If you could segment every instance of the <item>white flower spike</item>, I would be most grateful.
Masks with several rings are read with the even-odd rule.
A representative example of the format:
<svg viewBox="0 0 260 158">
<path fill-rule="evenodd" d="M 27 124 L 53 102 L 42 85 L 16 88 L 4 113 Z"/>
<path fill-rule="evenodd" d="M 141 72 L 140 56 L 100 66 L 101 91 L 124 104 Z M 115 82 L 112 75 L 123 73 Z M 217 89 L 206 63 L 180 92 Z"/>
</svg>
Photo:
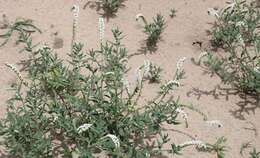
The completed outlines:
<svg viewBox="0 0 260 158">
<path fill-rule="evenodd" d="M 220 18 L 220 11 L 214 8 L 209 8 L 208 10 L 208 14 L 211 16 L 216 16 L 214 17 Z"/>
<path fill-rule="evenodd" d="M 151 63 L 149 60 L 145 60 L 144 63 L 144 76 L 147 76 L 149 74 Z"/>
<path fill-rule="evenodd" d="M 136 87 L 139 87 L 142 81 L 143 77 L 142 77 L 140 68 L 138 68 L 135 73 L 135 77 Z"/>
<path fill-rule="evenodd" d="M 185 57 L 183 57 L 179 59 L 177 63 L 177 70 L 181 70 L 183 66 L 183 64 L 187 58 Z"/>
<path fill-rule="evenodd" d="M 181 108 L 177 108 L 176 111 L 176 112 L 180 114 L 183 119 L 187 122 L 188 116 L 186 112 L 182 109 Z"/>
<path fill-rule="evenodd" d="M 80 126 L 77 128 L 77 130 L 79 134 L 88 130 L 92 125 L 93 124 L 84 124 Z"/>
<path fill-rule="evenodd" d="M 222 125 L 221 121 L 217 120 L 212 120 L 210 121 L 206 121 L 207 124 L 211 126 L 216 126 L 220 128 L 223 127 L 223 123 Z"/>
<path fill-rule="evenodd" d="M 203 141 L 199 140 L 190 140 L 192 141 L 187 141 L 179 145 L 180 146 L 182 147 L 189 146 L 193 145 L 199 147 L 197 148 L 202 148 L 206 149 L 207 147 L 207 146 Z"/>
<path fill-rule="evenodd" d="M 116 148 L 119 148 L 120 146 L 120 141 L 115 135 L 109 134 L 104 137 L 109 137 L 113 142 L 114 143 Z"/>
<path fill-rule="evenodd" d="M 258 66 L 259 67 L 255 67 L 254 70 L 255 72 L 260 73 L 260 67 Z"/>
<path fill-rule="evenodd" d="M 72 8 L 73 15 L 74 19 L 73 23 L 74 27 L 76 27 L 78 23 L 78 20 L 80 8 L 78 4 L 74 4 Z"/>
<path fill-rule="evenodd" d="M 26 81 L 25 82 L 20 72 L 14 65 L 7 63 L 4 64 L 9 68 L 17 75 L 21 82 L 27 86 L 28 84 Z"/>
<path fill-rule="evenodd" d="M 203 57 L 208 55 L 209 53 L 206 51 L 205 51 L 201 53 L 200 54 L 198 58 L 198 60 L 201 60 Z"/>
<path fill-rule="evenodd" d="M 100 42 L 102 43 L 104 39 L 105 35 L 105 24 L 104 19 L 105 18 L 101 17 L 99 19 L 99 28 Z"/>
<path fill-rule="evenodd" d="M 138 13 L 140 14 L 137 14 L 135 18 L 136 18 L 136 22 L 137 21 L 141 18 L 145 25 L 147 24 L 147 22 L 145 18 L 142 13 Z"/>
</svg>

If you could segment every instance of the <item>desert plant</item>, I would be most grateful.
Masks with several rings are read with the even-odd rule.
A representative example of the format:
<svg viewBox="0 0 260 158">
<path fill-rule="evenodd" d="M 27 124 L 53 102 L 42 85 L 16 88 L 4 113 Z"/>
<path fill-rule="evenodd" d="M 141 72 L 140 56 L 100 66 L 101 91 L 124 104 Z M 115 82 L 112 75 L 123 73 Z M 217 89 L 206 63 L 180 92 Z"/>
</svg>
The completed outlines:
<svg viewBox="0 0 260 158">
<path fill-rule="evenodd" d="M 146 45 L 149 50 L 149 48 L 151 49 L 156 47 L 158 42 L 161 38 L 161 35 L 164 29 L 166 24 L 164 18 L 161 14 L 157 14 L 156 17 L 153 18 L 153 22 L 149 23 L 147 22 L 145 18 L 142 14 L 138 14 L 136 17 L 136 20 L 141 19 L 143 19 L 142 20 L 144 24 L 144 33 L 148 36 L 146 41 Z"/>
<path fill-rule="evenodd" d="M 195 146 L 199 149 L 201 150 L 205 150 L 207 148 L 206 143 L 202 142 L 204 141 L 198 140 L 190 140 L 192 141 L 187 141 L 181 144 L 175 145 L 177 144 L 173 144 L 171 145 L 173 154 L 175 154 L 180 155 L 182 150 L 186 148 L 187 147 L 191 146 Z"/>
<path fill-rule="evenodd" d="M 260 20 L 260 12 L 256 8 L 244 1 L 243 2 L 235 1 L 224 9 L 219 11 L 212 9 L 210 14 L 214 14 L 217 18 L 216 24 L 213 28 L 212 34 L 213 32 L 212 40 L 214 46 L 222 47 L 227 52 L 224 54 L 219 56 L 210 52 L 205 55 L 206 59 L 204 63 L 208 66 L 221 77 L 224 83 L 228 83 L 234 86 L 238 89 L 244 92 L 253 94 L 260 92 L 260 73 L 259 69 L 260 65 L 260 36 L 259 32 Z"/>
<path fill-rule="evenodd" d="M 0 38 L 4 39 L 3 40 L 3 42 L 0 42 L 0 47 L 6 44 L 9 40 L 11 36 L 15 33 L 19 34 L 18 35 L 18 39 L 16 42 L 16 44 L 22 43 L 26 43 L 28 45 L 24 48 L 27 49 L 31 49 L 35 46 L 32 46 L 31 38 L 31 34 L 35 32 L 39 32 L 41 33 L 40 29 L 39 29 L 34 25 L 32 24 L 32 20 L 25 19 L 21 18 L 17 19 L 16 20 L 13 24 L 8 22 L 6 25 L 7 26 L 3 29 L 7 30 L 5 33 L 1 34 L 0 33 Z M 24 42 L 27 41 L 29 42 Z"/>
<path fill-rule="evenodd" d="M 206 143 L 200 140 L 195 140 L 187 141 L 181 144 L 172 144 L 172 150 L 170 151 L 175 152 L 172 154 L 175 154 L 180 155 L 182 150 L 186 148 L 187 147 L 192 146 L 196 146 L 199 151 L 210 152 L 214 152 L 216 153 L 218 158 L 224 158 L 225 156 L 225 152 L 227 149 L 227 148 L 224 144 L 226 141 L 227 140 L 223 137 L 220 138 L 213 144 Z"/>
<path fill-rule="evenodd" d="M 226 148 L 225 144 L 227 140 L 226 138 L 222 137 L 221 137 L 215 142 L 217 143 L 211 144 L 207 143 L 206 147 L 206 151 L 211 152 L 215 152 L 217 153 L 217 157 L 219 158 L 223 158 L 225 157 L 225 153 L 227 150 L 227 146 Z"/>
<path fill-rule="evenodd" d="M 253 151 L 250 152 L 249 155 L 250 153 L 250 158 L 260 158 L 260 152 L 257 152 L 255 148 L 254 147 Z"/>
<path fill-rule="evenodd" d="M 111 14 L 109 15 L 114 14 L 118 11 L 118 10 L 121 6 L 122 8 L 123 2 L 125 0 L 99 0 L 100 6 L 106 14 Z"/>
<path fill-rule="evenodd" d="M 155 82 L 159 83 L 161 80 L 161 76 L 162 68 L 154 64 L 149 61 L 145 61 L 145 63 L 143 67 L 145 72 L 144 74 L 144 78 L 148 80 L 149 80 L 150 83 L 155 83 Z"/>
<path fill-rule="evenodd" d="M 172 8 L 170 11 L 170 15 L 168 15 L 172 18 L 176 17 L 176 11 L 177 13 L 176 9 Z"/>
<path fill-rule="evenodd" d="M 163 145 L 169 142 L 168 134 L 163 133 L 161 126 L 164 123 L 175 125 L 180 123 L 177 118 L 179 114 L 183 115 L 182 104 L 177 100 L 166 97 L 170 92 L 179 86 L 184 73 L 182 66 L 184 59 L 180 60 L 177 65 L 177 71 L 172 81 L 167 82 L 161 86 L 158 96 L 151 100 L 140 106 L 138 101 L 141 95 L 143 87 L 144 75 L 143 67 L 139 67 L 136 79 L 136 85 L 131 89 L 126 83 L 124 76 L 126 71 L 127 55 L 127 51 L 120 41 L 123 39 L 122 32 L 117 29 L 112 29 L 114 41 L 110 41 L 102 42 L 99 50 L 92 50 L 88 53 L 83 53 L 83 45 L 75 42 L 75 35 L 73 35 L 72 44 L 72 49 L 69 55 L 69 63 L 65 63 L 54 53 L 52 49 L 46 46 L 41 48 L 25 49 L 30 55 L 29 63 L 26 71 L 27 76 L 25 78 L 13 64 L 5 64 L 12 69 L 18 76 L 19 80 L 12 88 L 15 94 L 8 102 L 6 118 L 2 119 L 0 124 L 1 146 L 6 149 L 6 153 L 15 157 L 56 157 L 60 156 L 67 157 L 94 157 L 98 154 L 105 155 L 109 157 L 129 157 L 144 158 L 163 153 L 166 151 L 174 153 L 171 149 L 163 150 Z M 24 39 L 25 47 L 32 44 L 32 39 L 29 33 L 29 38 Z M 148 139 L 151 135 L 157 136 L 151 146 Z M 76 24 L 74 19 L 73 34 L 75 33 Z"/>
<path fill-rule="evenodd" d="M 245 149 L 251 148 L 249 149 L 253 150 L 249 152 L 249 158 L 260 158 L 260 152 L 257 152 L 255 147 L 252 146 L 251 142 L 246 142 L 248 143 L 243 143 L 241 146 L 240 151 L 241 157 L 242 155 L 244 158 L 244 153 Z"/>
</svg>

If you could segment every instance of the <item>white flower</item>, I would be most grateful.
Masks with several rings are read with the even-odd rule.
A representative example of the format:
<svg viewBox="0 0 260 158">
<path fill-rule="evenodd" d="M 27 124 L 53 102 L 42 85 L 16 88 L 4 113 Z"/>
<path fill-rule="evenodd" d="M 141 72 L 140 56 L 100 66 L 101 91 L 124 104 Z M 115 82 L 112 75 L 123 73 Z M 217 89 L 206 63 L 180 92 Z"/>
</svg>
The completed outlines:
<svg viewBox="0 0 260 158">
<path fill-rule="evenodd" d="M 40 48 L 43 49 L 51 49 L 49 46 L 45 45 L 44 45 Z"/>
<path fill-rule="evenodd" d="M 186 112 L 182 109 L 181 108 L 177 108 L 176 111 L 176 112 L 180 114 L 183 119 L 187 122 L 188 116 Z"/>
<path fill-rule="evenodd" d="M 258 66 L 254 68 L 254 71 L 258 73 L 260 73 L 260 67 Z"/>
<path fill-rule="evenodd" d="M 212 120 L 210 121 L 206 121 L 207 124 L 211 126 L 223 127 L 223 124 L 218 120 Z"/>
<path fill-rule="evenodd" d="M 208 53 L 209 52 L 205 51 L 201 53 L 200 54 L 198 58 L 200 61 L 202 57 L 203 59 L 203 57 L 208 55 Z"/>
<path fill-rule="evenodd" d="M 189 146 L 193 145 L 198 147 L 199 148 L 205 148 L 203 149 L 207 148 L 207 146 L 203 141 L 199 140 L 190 140 L 192 141 L 187 141 L 179 145 L 180 146 L 182 147 Z"/>
<path fill-rule="evenodd" d="M 244 26 L 246 24 L 242 21 L 240 21 L 235 24 L 238 28 L 239 27 Z"/>
<path fill-rule="evenodd" d="M 73 23 L 74 27 L 76 27 L 78 23 L 78 20 L 80 8 L 78 4 L 74 4 L 72 8 L 73 16 L 74 16 Z"/>
<path fill-rule="evenodd" d="M 122 60 L 121 58 L 119 62 L 122 63 L 127 62 L 129 60 L 126 58 L 122 58 Z"/>
<path fill-rule="evenodd" d="M 113 141 L 113 142 L 116 148 L 119 148 L 120 146 L 120 141 L 116 136 L 111 134 L 108 134 L 103 138 L 108 137 Z"/>
<path fill-rule="evenodd" d="M 241 34 L 239 34 L 237 38 L 238 39 L 240 44 L 244 47 L 245 47 L 245 43 L 243 38 Z"/>
<path fill-rule="evenodd" d="M 25 81 L 24 80 L 20 72 L 14 65 L 7 63 L 4 64 L 11 69 L 18 77 L 23 84 L 27 85 L 29 84 Z"/>
<path fill-rule="evenodd" d="M 84 124 L 80 126 L 77 128 L 77 130 L 79 134 L 86 131 L 87 130 L 93 125 L 91 124 Z"/>
<path fill-rule="evenodd" d="M 181 85 L 179 81 L 175 80 L 170 80 L 170 81 L 166 83 L 167 88 L 169 86 L 176 85 L 178 87 Z"/>
<path fill-rule="evenodd" d="M 142 13 L 138 13 L 136 16 L 136 20 L 137 20 L 142 17 L 144 17 Z"/>
<path fill-rule="evenodd" d="M 144 75 L 147 76 L 149 74 L 151 63 L 149 60 L 145 60 L 144 63 Z"/>
<path fill-rule="evenodd" d="M 183 66 L 184 61 L 185 63 L 186 57 L 183 57 L 179 59 L 177 63 L 177 70 L 181 70 Z"/>
<path fill-rule="evenodd" d="M 214 16 L 218 18 L 220 17 L 220 11 L 214 8 L 209 8 L 208 10 L 208 14 L 212 16 Z"/>
<path fill-rule="evenodd" d="M 125 88 L 127 91 L 128 92 L 130 92 L 130 85 L 127 79 L 123 79 L 123 84 Z"/>
<path fill-rule="evenodd" d="M 104 19 L 105 18 L 101 17 L 99 19 L 99 28 L 100 42 L 102 42 L 104 38 L 105 34 L 105 24 Z"/>
<path fill-rule="evenodd" d="M 54 122 L 57 121 L 58 117 L 59 116 L 55 115 L 54 114 L 53 119 Z"/>
<path fill-rule="evenodd" d="M 136 15 L 136 21 L 137 21 L 141 18 L 146 26 L 147 24 L 147 22 L 144 16 L 142 16 L 144 15 L 140 13 Z"/>
<path fill-rule="evenodd" d="M 112 72 L 107 72 L 103 75 L 109 76 L 107 75 L 114 75 L 116 73 Z"/>
<path fill-rule="evenodd" d="M 137 87 L 139 87 L 141 83 L 143 78 L 141 74 L 141 70 L 142 69 L 138 68 L 135 73 L 135 79 Z"/>
</svg>

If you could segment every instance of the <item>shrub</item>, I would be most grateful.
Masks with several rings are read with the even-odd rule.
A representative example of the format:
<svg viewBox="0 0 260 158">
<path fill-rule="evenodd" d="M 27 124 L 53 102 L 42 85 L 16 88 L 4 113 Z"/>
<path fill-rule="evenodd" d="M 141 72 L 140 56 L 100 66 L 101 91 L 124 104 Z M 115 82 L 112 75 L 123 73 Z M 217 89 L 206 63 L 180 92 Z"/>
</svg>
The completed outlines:
<svg viewBox="0 0 260 158">
<path fill-rule="evenodd" d="M 137 20 L 140 18 L 141 18 L 144 24 L 144 33 L 148 36 L 146 41 L 146 45 L 148 49 L 152 49 L 156 47 L 158 42 L 161 38 L 161 35 L 164 29 L 166 24 L 163 16 L 159 14 L 155 15 L 157 16 L 153 18 L 153 22 L 149 23 L 147 22 L 145 18 L 142 14 L 138 14 L 136 17 L 136 21 Z"/>
<path fill-rule="evenodd" d="M 218 56 L 210 52 L 205 54 L 206 58 L 205 64 L 221 77 L 224 82 L 231 84 L 240 90 L 247 93 L 260 93 L 260 36 L 259 32 L 260 20 L 260 14 L 259 10 L 245 1 L 239 2 L 234 1 L 234 2 L 224 9 L 219 11 L 213 9 L 209 12 L 217 17 L 216 25 L 213 27 L 212 34 L 212 42 L 213 46 L 222 47 L 227 53 Z"/>
<path fill-rule="evenodd" d="M 123 1 L 125 0 L 99 0 L 100 6 L 103 10 L 105 13 L 110 15 L 115 14 L 118 10 L 123 4 Z"/>
<path fill-rule="evenodd" d="M 14 65 L 6 64 L 18 75 L 19 81 L 13 87 L 15 94 L 8 102 L 7 115 L 1 122 L 0 133 L 2 137 L 1 143 L 4 147 L 10 156 L 21 157 L 94 157 L 98 154 L 102 154 L 111 157 L 129 157 L 144 158 L 159 154 L 165 151 L 175 153 L 173 149 L 163 149 L 163 145 L 170 141 L 167 133 L 163 132 L 161 127 L 163 123 L 175 125 L 180 124 L 177 119 L 178 115 L 185 113 L 180 108 L 184 106 L 177 100 L 166 97 L 169 92 L 179 86 L 179 81 L 182 79 L 183 73 L 181 66 L 184 60 L 180 61 L 174 80 L 168 82 L 162 85 L 157 97 L 153 99 L 141 106 L 138 101 L 140 97 L 143 88 L 144 72 L 142 67 L 139 68 L 135 86 L 131 89 L 127 84 L 124 75 L 126 71 L 127 57 L 127 49 L 121 44 L 122 36 L 122 32 L 115 28 L 112 32 L 114 37 L 114 41 L 110 41 L 102 42 L 100 50 L 92 50 L 88 53 L 84 53 L 82 44 L 73 42 L 72 49 L 69 55 L 69 63 L 65 63 L 53 52 L 51 48 L 45 46 L 38 49 L 26 49 L 30 54 L 30 58 L 28 61 L 27 76 L 23 77 Z M 153 145 L 149 145 L 148 137 L 152 135 L 156 136 Z M 23 42 L 26 46 L 31 44 L 33 39 L 29 36 Z"/>
</svg>

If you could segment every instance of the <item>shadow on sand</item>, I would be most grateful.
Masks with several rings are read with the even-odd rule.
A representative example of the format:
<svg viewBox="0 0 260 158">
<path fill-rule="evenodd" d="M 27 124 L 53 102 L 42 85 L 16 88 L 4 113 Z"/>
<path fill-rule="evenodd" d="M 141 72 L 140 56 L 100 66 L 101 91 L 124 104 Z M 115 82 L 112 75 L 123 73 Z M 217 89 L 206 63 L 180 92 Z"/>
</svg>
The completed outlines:
<svg viewBox="0 0 260 158">
<path fill-rule="evenodd" d="M 198 88 L 193 88 L 188 92 L 186 94 L 188 97 L 193 96 L 197 97 L 197 101 L 198 100 L 203 96 L 213 96 L 215 100 L 216 99 L 219 99 L 225 97 L 225 100 L 228 101 L 231 95 L 232 96 L 239 96 L 239 101 L 235 103 L 238 107 L 238 109 L 234 110 L 230 110 L 230 113 L 236 118 L 241 120 L 245 120 L 245 119 L 244 115 L 247 114 L 251 113 L 255 113 L 256 109 L 259 108 L 260 108 L 260 94 L 258 93 L 251 94 L 247 94 L 238 90 L 234 88 L 224 88 L 219 85 L 216 85 L 214 89 L 210 90 L 202 90 Z"/>
</svg>

